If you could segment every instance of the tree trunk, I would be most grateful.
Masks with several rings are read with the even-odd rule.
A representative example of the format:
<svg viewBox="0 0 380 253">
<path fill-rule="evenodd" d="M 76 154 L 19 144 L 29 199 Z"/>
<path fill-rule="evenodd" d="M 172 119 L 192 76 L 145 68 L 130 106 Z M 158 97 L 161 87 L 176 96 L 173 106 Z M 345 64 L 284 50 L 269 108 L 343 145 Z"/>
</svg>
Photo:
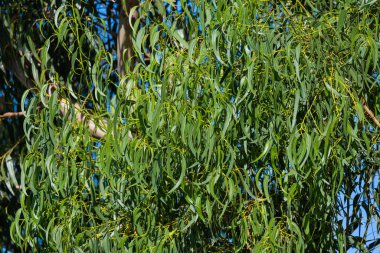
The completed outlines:
<svg viewBox="0 0 380 253">
<path fill-rule="evenodd" d="M 125 62 L 132 61 L 133 57 L 133 48 L 132 37 L 133 35 L 132 28 L 129 23 L 129 15 L 132 15 L 132 20 L 134 21 L 138 16 L 137 10 L 132 14 L 130 12 L 132 8 L 139 5 L 139 0 L 126 0 L 126 3 L 121 3 L 119 7 L 119 26 L 117 38 L 117 49 L 118 69 L 120 77 L 123 77 L 126 73 L 126 69 Z M 130 64 L 130 68 L 133 66 Z"/>
</svg>

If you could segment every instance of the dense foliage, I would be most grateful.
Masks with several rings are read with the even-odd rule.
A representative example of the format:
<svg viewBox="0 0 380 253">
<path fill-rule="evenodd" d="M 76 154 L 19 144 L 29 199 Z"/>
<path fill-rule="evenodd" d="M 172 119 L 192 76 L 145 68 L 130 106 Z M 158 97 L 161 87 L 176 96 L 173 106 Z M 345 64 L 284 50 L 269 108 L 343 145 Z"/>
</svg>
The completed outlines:
<svg viewBox="0 0 380 253">
<path fill-rule="evenodd" d="M 25 116 L 22 122 L 25 144 L 4 156 L 13 161 L 16 180 L 9 172 L 11 166 L 5 166 L 1 173 L 0 190 L 8 193 L 7 197 L 0 195 L 2 202 L 9 203 L 11 189 L 19 199 L 20 207 L 16 213 L 6 213 L 14 219 L 9 231 L 13 241 L 21 250 L 56 252 L 311 252 L 346 251 L 352 247 L 365 252 L 375 249 L 380 241 L 367 239 L 371 220 L 379 218 L 379 128 L 375 117 L 380 114 L 380 87 L 378 83 L 379 3 L 363 1 L 256 1 L 248 0 L 226 1 L 143 1 L 130 10 L 128 4 L 109 1 L 51 1 L 9 3 L 0 0 L 0 33 L 6 35 L 1 43 L 2 80 L 10 87 L 4 93 L 13 94 Z M 134 56 L 123 65 L 123 71 L 117 70 L 117 27 L 120 8 L 139 13 L 136 19 L 131 17 Z M 95 139 L 88 126 L 90 120 L 107 134 L 102 138 Z M 70 109 L 63 113 L 63 101 L 68 101 Z M 366 229 L 357 235 L 353 233 L 364 225 Z M 10 127 L 15 121 L 0 121 Z M 18 139 L 11 137 L 7 143 L 15 143 Z"/>
</svg>

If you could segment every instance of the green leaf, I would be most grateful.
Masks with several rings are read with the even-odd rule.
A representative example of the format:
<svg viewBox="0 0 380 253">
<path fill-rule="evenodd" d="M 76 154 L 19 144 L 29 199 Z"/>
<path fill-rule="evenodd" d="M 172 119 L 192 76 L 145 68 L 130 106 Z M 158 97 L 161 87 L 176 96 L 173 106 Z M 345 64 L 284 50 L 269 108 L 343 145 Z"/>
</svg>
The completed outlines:
<svg viewBox="0 0 380 253">
<path fill-rule="evenodd" d="M 169 190 L 168 194 L 169 194 L 175 191 L 181 184 L 185 176 L 187 168 L 186 161 L 184 157 L 182 155 L 181 164 L 181 172 L 180 177 L 174 187 L 170 190 Z"/>
</svg>

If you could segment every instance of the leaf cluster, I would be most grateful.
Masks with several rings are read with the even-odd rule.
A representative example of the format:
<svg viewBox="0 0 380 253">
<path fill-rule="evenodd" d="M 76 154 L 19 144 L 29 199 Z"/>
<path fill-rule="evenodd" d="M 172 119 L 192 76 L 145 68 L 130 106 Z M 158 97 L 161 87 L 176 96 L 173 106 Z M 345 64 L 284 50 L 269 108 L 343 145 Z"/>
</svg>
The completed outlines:
<svg viewBox="0 0 380 253">
<path fill-rule="evenodd" d="M 114 64 L 114 52 L 104 44 L 100 36 L 102 30 L 93 25 L 92 20 L 99 20 L 105 30 L 107 25 L 98 15 L 83 19 L 88 8 L 79 9 L 74 3 L 64 3 L 55 10 L 54 15 L 41 20 L 39 30 L 43 43 L 36 46 L 29 40 L 33 78 L 38 90 L 29 102 L 24 123 L 27 151 L 21 156 L 20 205 L 11 228 L 12 238 L 24 251 L 31 247 L 46 251 L 68 252 L 311 252 L 346 251 L 352 247 L 366 252 L 375 249 L 379 241 L 368 241 L 370 219 L 379 217 L 378 173 L 379 167 L 379 130 L 363 109 L 363 98 L 376 115 L 380 115 L 379 86 L 374 73 L 379 72 L 378 60 L 379 34 L 379 3 L 352 1 L 277 1 L 271 4 L 266 1 L 193 1 L 193 6 L 181 0 L 182 12 L 168 12 L 164 1 L 143 1 L 138 8 L 139 17 L 133 24 L 133 46 L 136 56 L 126 64 L 126 76 L 117 76 Z M 99 141 L 91 137 L 89 130 L 75 119 L 74 102 L 79 104 L 83 114 L 99 121 L 107 119 L 107 136 Z M 63 117 L 58 110 L 60 97 L 73 101 L 70 112 Z M 352 234 L 363 225 L 367 228 L 358 238 Z M 47 95 L 52 82 L 58 87 L 51 96 Z M 167 2 L 174 9 L 180 4 Z"/>
</svg>

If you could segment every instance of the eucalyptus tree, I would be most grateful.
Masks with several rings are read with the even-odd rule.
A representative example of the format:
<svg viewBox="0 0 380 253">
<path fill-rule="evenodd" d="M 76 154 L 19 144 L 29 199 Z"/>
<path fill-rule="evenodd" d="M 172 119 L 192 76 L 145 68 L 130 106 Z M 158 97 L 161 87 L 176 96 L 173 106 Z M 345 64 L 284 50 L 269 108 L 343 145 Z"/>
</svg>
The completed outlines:
<svg viewBox="0 0 380 253">
<path fill-rule="evenodd" d="M 22 250 L 92 252 L 283 252 L 307 252 L 346 251 L 352 247 L 365 252 L 375 249 L 379 243 L 378 238 L 367 239 L 379 216 L 378 172 L 379 168 L 379 86 L 378 81 L 379 3 L 364 1 L 273 1 L 168 1 L 70 1 L 10 2 L 2 0 L 0 4 L 1 60 L 2 79 L 20 101 L 18 124 L 22 124 L 24 143 L 6 153 L 7 161 L 2 173 L 2 189 L 19 197 L 20 208 L 12 216 L 10 234 L 14 243 Z M 19 167 L 19 174 L 11 172 L 13 167 Z"/>
</svg>

